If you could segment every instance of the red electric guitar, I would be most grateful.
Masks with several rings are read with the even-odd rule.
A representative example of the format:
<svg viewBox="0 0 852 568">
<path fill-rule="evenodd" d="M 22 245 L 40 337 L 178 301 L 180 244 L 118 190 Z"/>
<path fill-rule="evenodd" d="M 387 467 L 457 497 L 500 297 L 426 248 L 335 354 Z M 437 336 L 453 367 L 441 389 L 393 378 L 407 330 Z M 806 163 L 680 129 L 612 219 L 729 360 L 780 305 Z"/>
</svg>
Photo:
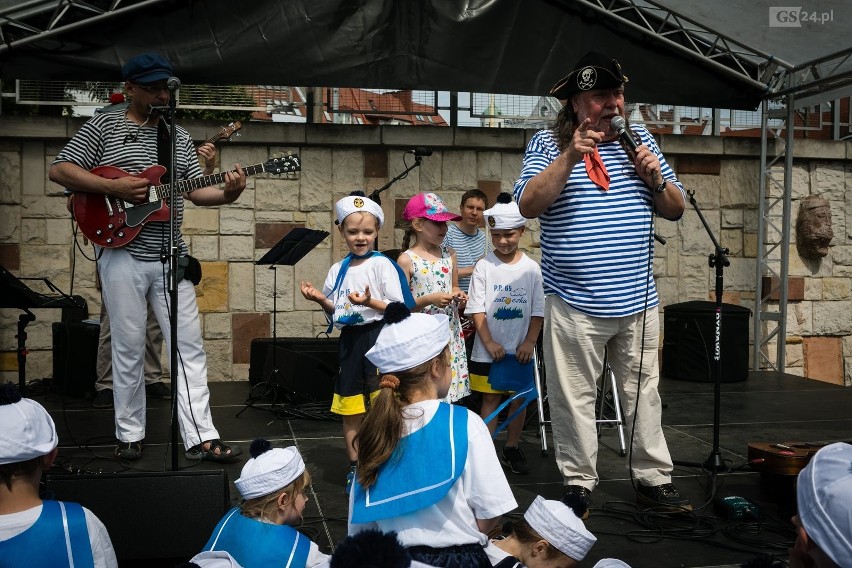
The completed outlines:
<svg viewBox="0 0 852 568">
<path fill-rule="evenodd" d="M 235 133 L 240 136 L 238 132 L 242 126 L 240 121 L 234 121 L 223 127 L 215 134 L 203 142 L 202 145 L 206 143 L 215 143 L 223 140 L 228 141 Z"/>
<path fill-rule="evenodd" d="M 166 169 L 159 165 L 154 165 L 137 174 L 130 174 L 119 168 L 111 166 L 98 166 L 90 172 L 108 179 L 116 179 L 129 176 L 142 177 L 149 180 L 148 200 L 138 205 L 115 197 L 96 193 L 75 192 L 73 202 L 74 216 L 82 232 L 92 243 L 107 248 L 117 248 L 127 245 L 136 237 L 146 223 L 169 221 L 169 209 L 167 202 L 173 192 L 187 193 L 200 188 L 224 182 L 225 172 L 176 182 L 174 189 L 168 184 L 160 185 L 160 180 Z M 263 163 L 242 168 L 248 176 L 264 173 L 282 174 L 302 170 L 297 154 L 270 159 Z"/>
</svg>

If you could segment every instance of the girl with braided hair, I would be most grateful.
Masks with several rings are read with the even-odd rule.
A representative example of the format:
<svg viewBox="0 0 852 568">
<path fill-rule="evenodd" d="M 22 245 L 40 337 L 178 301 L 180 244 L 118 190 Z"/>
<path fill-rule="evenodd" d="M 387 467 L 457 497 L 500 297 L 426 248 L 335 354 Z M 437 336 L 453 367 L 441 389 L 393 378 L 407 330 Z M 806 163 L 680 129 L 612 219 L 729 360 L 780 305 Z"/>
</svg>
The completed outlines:
<svg viewBox="0 0 852 568">
<path fill-rule="evenodd" d="M 517 504 L 500 466 L 487 428 L 479 416 L 464 408 L 439 401 L 446 395 L 451 379 L 449 352 L 450 331 L 446 315 L 412 314 L 402 303 L 390 303 L 385 311 L 384 325 L 375 344 L 367 353 L 367 358 L 378 368 L 381 375 L 379 393 L 374 399 L 355 440 L 358 453 L 355 480 L 350 498 L 349 535 L 371 529 L 397 532 L 399 540 L 415 560 L 434 566 L 488 568 L 490 563 L 483 547 L 489 542 L 486 533 L 498 523 L 499 517 L 515 508 Z"/>
</svg>

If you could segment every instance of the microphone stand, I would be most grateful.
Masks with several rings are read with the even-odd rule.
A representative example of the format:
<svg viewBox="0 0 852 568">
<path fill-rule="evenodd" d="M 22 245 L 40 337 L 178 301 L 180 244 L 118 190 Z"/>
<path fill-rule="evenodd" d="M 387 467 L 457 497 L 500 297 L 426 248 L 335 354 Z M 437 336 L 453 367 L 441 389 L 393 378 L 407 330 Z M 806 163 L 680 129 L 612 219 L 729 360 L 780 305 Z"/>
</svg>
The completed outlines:
<svg viewBox="0 0 852 568">
<path fill-rule="evenodd" d="M 178 317 L 178 284 L 177 275 L 179 264 L 179 248 L 176 236 L 178 228 L 176 224 L 176 207 L 177 203 L 176 178 L 176 122 L 175 118 L 176 102 L 176 92 L 179 87 L 179 83 L 175 85 L 169 80 L 169 91 L 170 141 L 171 164 L 169 168 L 169 185 L 170 189 L 169 202 L 170 211 L 169 218 L 169 241 L 168 256 L 169 268 L 168 273 L 169 277 L 170 353 L 169 357 L 171 378 L 171 423 L 170 434 L 172 470 L 176 472 L 179 468 L 178 459 L 178 398 L 177 389 L 180 376 L 177 343 Z M 191 393 L 187 392 L 187 398 Z"/>
<path fill-rule="evenodd" d="M 390 180 L 381 187 L 375 190 L 368 197 L 379 205 L 381 204 L 380 194 L 389 188 L 398 181 L 406 177 L 414 169 L 421 166 L 423 156 L 414 151 L 415 162 L 398 175 Z M 375 250 L 379 251 L 379 239 L 377 235 L 375 243 Z"/>
<path fill-rule="evenodd" d="M 688 190 L 689 201 L 698 215 L 714 246 L 715 252 L 708 257 L 709 266 L 715 268 L 716 275 L 715 282 L 715 323 L 714 346 L 714 407 L 713 430 L 713 444 L 710 455 L 703 463 L 679 461 L 674 461 L 675 465 L 708 469 L 715 475 L 717 472 L 730 470 L 725 466 L 720 450 L 721 390 L 721 334 L 722 312 L 722 298 L 724 274 L 724 267 L 729 266 L 728 249 L 721 247 L 705 219 L 694 197 L 695 190 Z"/>
</svg>

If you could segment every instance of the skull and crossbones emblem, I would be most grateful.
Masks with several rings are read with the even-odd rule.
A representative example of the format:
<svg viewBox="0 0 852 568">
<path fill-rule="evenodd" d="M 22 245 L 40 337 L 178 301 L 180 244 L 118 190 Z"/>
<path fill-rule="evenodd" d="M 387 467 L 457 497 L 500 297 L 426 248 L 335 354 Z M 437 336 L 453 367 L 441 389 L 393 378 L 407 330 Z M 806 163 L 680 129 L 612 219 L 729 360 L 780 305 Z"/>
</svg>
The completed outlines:
<svg viewBox="0 0 852 568">
<path fill-rule="evenodd" d="M 582 90 L 588 90 L 595 86 L 597 76 L 596 70 L 590 66 L 582 69 L 577 76 L 577 85 Z"/>
</svg>

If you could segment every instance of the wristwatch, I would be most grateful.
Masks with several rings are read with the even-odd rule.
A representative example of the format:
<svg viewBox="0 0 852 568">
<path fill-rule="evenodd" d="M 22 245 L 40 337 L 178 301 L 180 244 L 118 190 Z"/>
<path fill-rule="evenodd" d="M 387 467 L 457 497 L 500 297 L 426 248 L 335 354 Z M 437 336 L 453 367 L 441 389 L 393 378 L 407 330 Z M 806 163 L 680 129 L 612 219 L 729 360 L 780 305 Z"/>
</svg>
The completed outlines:
<svg viewBox="0 0 852 568">
<path fill-rule="evenodd" d="M 656 193 L 663 193 L 666 189 L 667 184 L 667 180 L 663 179 L 663 180 L 659 185 L 655 187 L 653 191 Z"/>
</svg>

